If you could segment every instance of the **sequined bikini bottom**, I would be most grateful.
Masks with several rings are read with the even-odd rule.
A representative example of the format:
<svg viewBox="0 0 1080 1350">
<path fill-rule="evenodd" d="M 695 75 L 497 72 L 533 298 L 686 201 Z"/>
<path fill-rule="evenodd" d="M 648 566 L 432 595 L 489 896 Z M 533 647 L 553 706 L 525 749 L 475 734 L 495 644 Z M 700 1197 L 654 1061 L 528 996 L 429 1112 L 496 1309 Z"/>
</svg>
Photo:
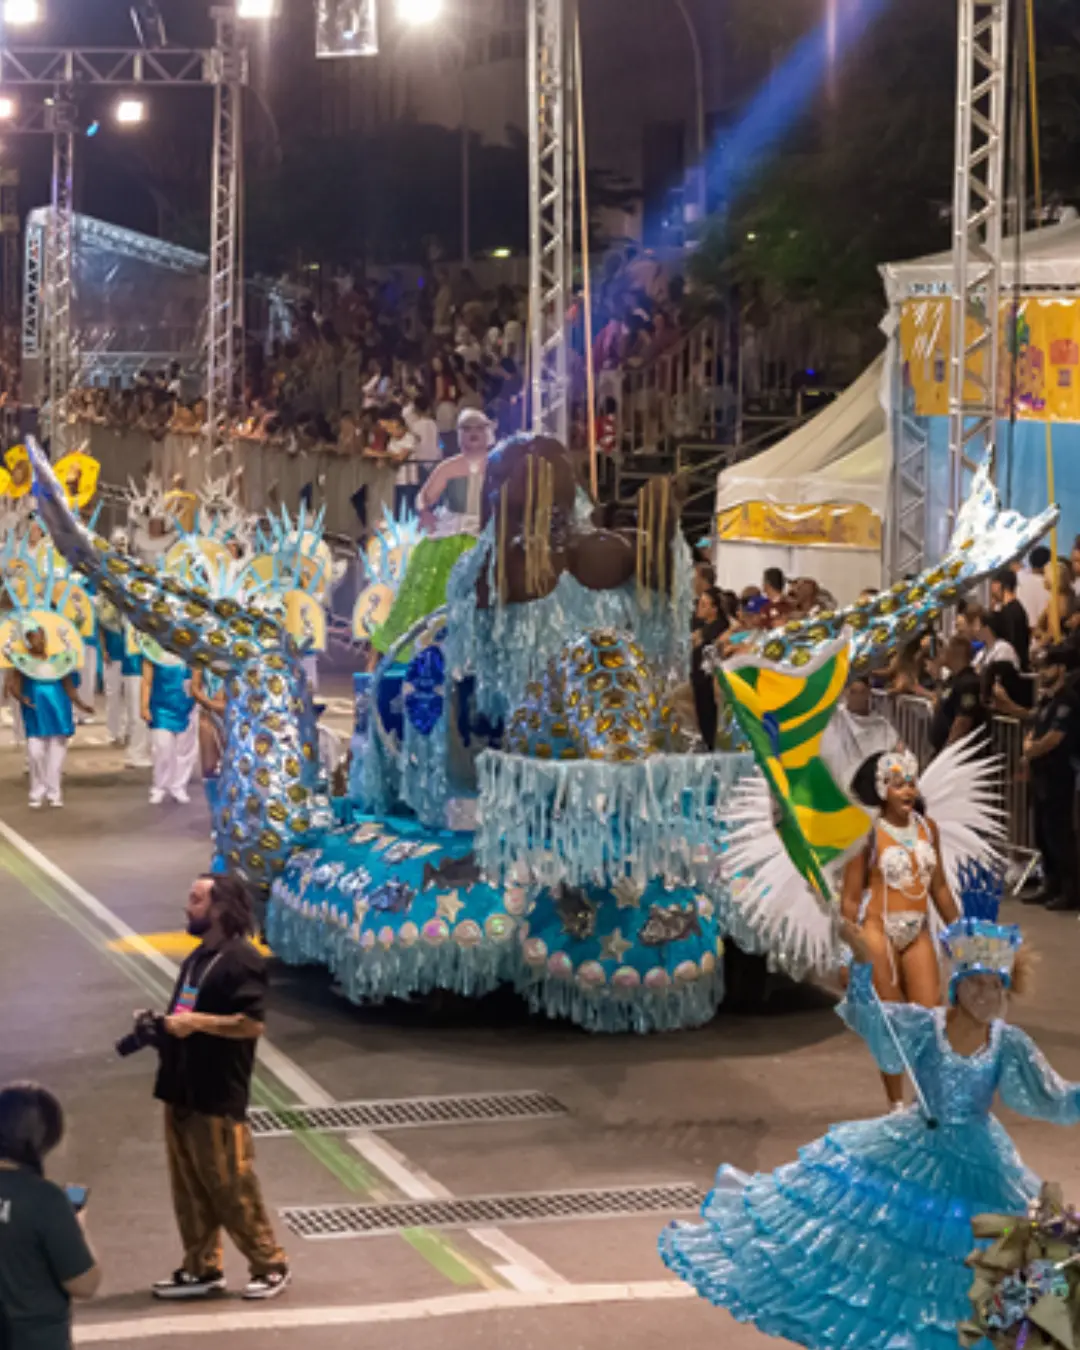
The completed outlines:
<svg viewBox="0 0 1080 1350">
<path fill-rule="evenodd" d="M 908 911 L 886 914 L 882 921 L 885 934 L 892 946 L 901 953 L 908 949 L 920 935 L 927 922 L 927 914 L 923 911 Z"/>
</svg>

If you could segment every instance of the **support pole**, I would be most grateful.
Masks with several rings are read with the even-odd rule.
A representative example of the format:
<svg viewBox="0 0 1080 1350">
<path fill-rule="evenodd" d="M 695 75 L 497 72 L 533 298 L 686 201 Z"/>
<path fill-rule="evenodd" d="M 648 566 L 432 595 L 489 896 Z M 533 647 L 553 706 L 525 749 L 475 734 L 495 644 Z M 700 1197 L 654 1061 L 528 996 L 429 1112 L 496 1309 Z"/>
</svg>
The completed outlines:
<svg viewBox="0 0 1080 1350">
<path fill-rule="evenodd" d="M 569 294 L 566 237 L 567 211 L 567 112 L 565 94 L 566 35 L 564 21 L 564 0 L 528 0 L 528 59 L 530 139 L 530 251 L 529 370 L 531 389 L 531 418 L 533 433 L 550 435 L 568 444 L 568 412 L 566 322 Z"/>
<path fill-rule="evenodd" d="M 1006 136 L 1006 93 L 1008 0 L 959 0 L 958 68 L 951 316 L 951 349 L 949 389 L 949 522 L 951 531 L 966 493 L 966 476 L 985 458 L 995 472 L 1000 313 L 1004 148 Z"/>
<path fill-rule="evenodd" d="M 216 39 L 212 55 L 214 86 L 214 132 L 211 197 L 210 288 L 207 323 L 207 431 L 209 448 L 214 455 L 226 447 L 228 415 L 235 391 L 236 363 L 235 331 L 238 319 L 237 288 L 238 283 L 240 163 L 242 152 L 242 86 L 247 82 L 246 52 L 241 45 L 237 20 L 233 10 L 215 9 Z"/>
<path fill-rule="evenodd" d="M 589 457 L 590 487 L 594 501 L 599 499 L 598 453 L 596 430 L 597 409 L 595 393 L 589 235 L 589 208 L 587 186 L 587 168 L 581 33 L 579 12 L 574 15 L 574 64 L 578 178 L 580 213 L 583 320 L 587 423 L 587 444 Z"/>
</svg>

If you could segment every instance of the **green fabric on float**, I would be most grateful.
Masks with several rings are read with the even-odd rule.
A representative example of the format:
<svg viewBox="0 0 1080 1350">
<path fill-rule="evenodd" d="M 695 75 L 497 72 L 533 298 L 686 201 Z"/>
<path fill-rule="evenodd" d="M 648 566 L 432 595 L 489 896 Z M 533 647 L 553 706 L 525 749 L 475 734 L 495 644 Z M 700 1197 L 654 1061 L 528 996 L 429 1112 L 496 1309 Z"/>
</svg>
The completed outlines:
<svg viewBox="0 0 1080 1350">
<path fill-rule="evenodd" d="M 389 616 L 372 637 L 372 646 L 383 655 L 416 624 L 446 603 L 447 583 L 454 566 L 461 556 L 476 546 L 475 536 L 461 534 L 446 537 L 422 539 L 411 552 L 406 571 Z M 403 661 L 409 660 L 409 653 L 403 651 L 396 659 Z"/>
</svg>

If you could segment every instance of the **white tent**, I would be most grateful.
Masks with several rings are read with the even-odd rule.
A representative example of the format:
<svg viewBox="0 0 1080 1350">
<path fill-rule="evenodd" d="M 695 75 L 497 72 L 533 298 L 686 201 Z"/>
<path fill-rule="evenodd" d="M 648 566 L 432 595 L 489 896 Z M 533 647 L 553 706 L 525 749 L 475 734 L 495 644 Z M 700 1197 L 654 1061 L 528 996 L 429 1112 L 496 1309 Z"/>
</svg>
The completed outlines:
<svg viewBox="0 0 1080 1350">
<path fill-rule="evenodd" d="M 1041 229 L 1024 232 L 1019 239 L 1006 238 L 1002 246 L 1002 291 L 1017 285 L 1017 251 L 1020 259 L 1019 284 L 1026 290 L 1069 288 L 1074 291 L 1080 288 L 1080 218 L 1074 208 L 1066 208 L 1059 222 Z M 953 276 L 953 260 L 951 252 L 942 252 L 919 259 L 883 265 L 880 269 L 889 303 L 893 306 L 906 299 L 926 295 L 951 293 Z"/>
<path fill-rule="evenodd" d="M 830 505 L 867 508 L 884 528 L 891 460 L 880 388 L 886 361 L 883 354 L 836 400 L 780 443 L 719 474 L 717 494 L 717 523 L 734 509 L 755 502 L 786 509 Z M 881 549 L 844 544 L 722 539 L 714 551 L 719 585 L 736 590 L 760 582 L 765 567 L 779 566 L 787 576 L 813 576 L 843 604 L 855 599 L 862 588 L 881 586 Z"/>
</svg>

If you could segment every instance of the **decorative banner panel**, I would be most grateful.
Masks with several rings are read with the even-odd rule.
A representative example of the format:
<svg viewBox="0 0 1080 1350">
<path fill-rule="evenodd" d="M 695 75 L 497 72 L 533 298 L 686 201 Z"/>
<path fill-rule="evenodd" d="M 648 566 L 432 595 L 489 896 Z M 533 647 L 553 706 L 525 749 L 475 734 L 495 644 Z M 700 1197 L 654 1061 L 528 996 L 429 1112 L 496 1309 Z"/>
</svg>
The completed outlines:
<svg viewBox="0 0 1080 1350">
<path fill-rule="evenodd" d="M 1080 422 L 1080 301 L 1074 298 L 1045 296 L 1002 301 L 1001 313 L 1001 353 L 997 405 L 1000 418 Z M 936 297 L 905 302 L 901 309 L 900 339 L 906 411 L 918 416 L 948 416 L 948 364 L 951 336 L 951 311 L 948 299 Z M 969 323 L 969 337 L 976 337 L 975 325 Z M 976 356 L 972 364 L 977 370 L 980 361 Z"/>
<path fill-rule="evenodd" d="M 717 538 L 723 542 L 751 542 L 772 543 L 796 547 L 847 547 L 877 551 L 881 549 L 882 525 L 878 515 L 862 503 L 784 504 L 761 501 L 749 501 L 720 512 L 717 521 Z"/>
</svg>

